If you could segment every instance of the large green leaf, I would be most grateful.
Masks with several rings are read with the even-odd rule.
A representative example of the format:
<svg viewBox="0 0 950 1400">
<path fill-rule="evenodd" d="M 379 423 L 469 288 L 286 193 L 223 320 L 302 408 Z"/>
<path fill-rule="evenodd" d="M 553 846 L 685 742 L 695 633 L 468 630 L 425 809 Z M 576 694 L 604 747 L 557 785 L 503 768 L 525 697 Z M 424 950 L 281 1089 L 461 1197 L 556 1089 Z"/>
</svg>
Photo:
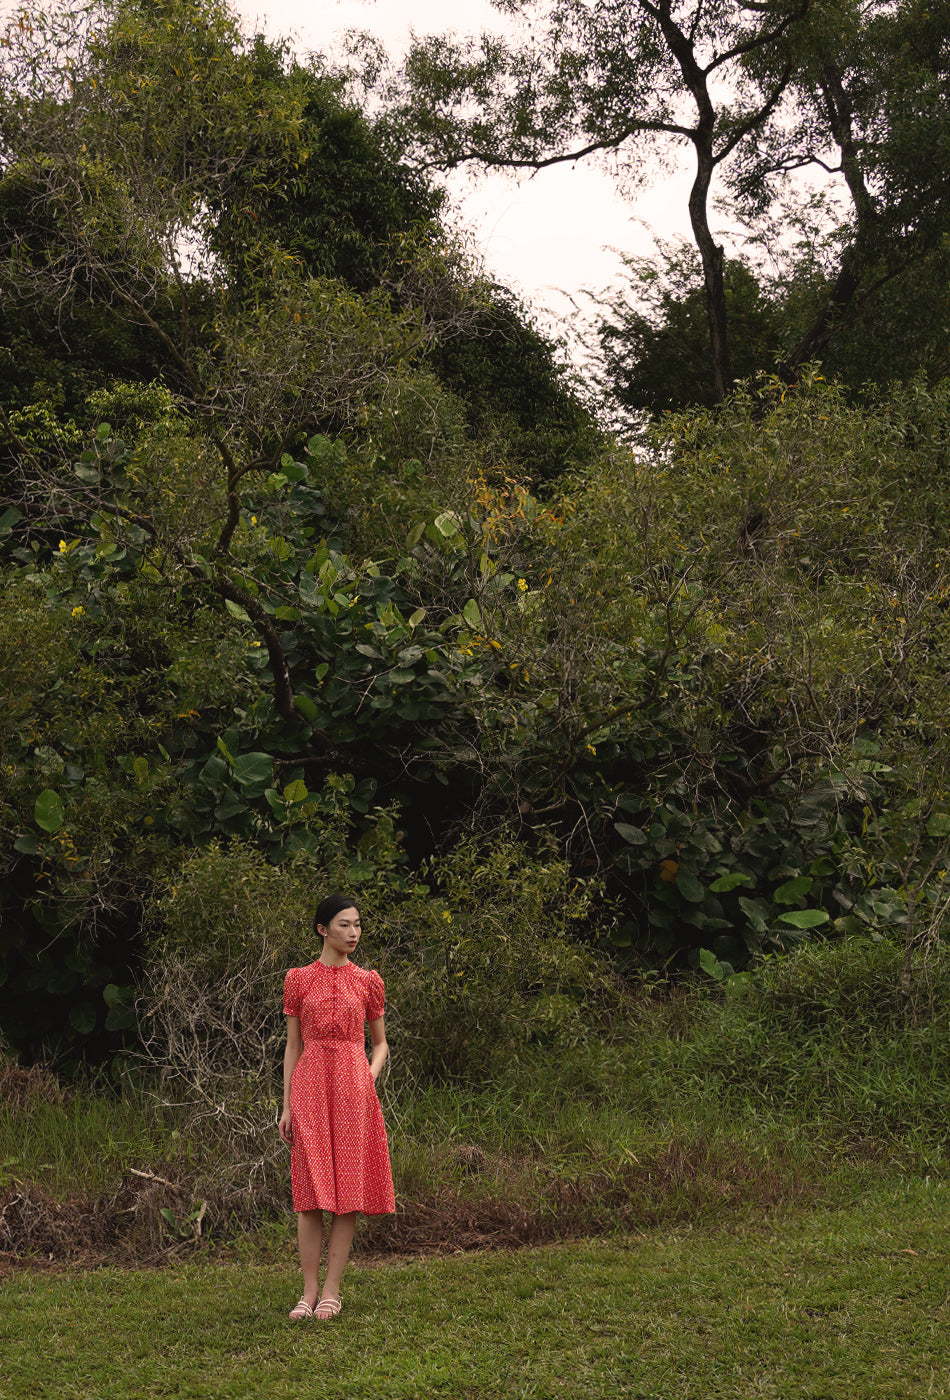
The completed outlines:
<svg viewBox="0 0 950 1400">
<path fill-rule="evenodd" d="M 68 1021 L 75 1031 L 83 1035 L 89 1035 L 96 1027 L 97 1017 L 95 1008 L 88 1002 L 81 1002 L 76 1004 L 69 1010 Z"/>
<path fill-rule="evenodd" d="M 834 927 L 837 932 L 846 935 L 852 935 L 867 931 L 867 925 L 858 917 L 854 915 L 844 915 L 833 920 Z"/>
<path fill-rule="evenodd" d="M 801 875 L 791 879 L 776 889 L 773 897 L 776 903 L 783 904 L 791 904 L 796 902 L 807 894 L 813 883 L 812 878 L 807 875 Z"/>
<path fill-rule="evenodd" d="M 477 602 L 473 599 L 469 599 L 464 606 L 462 614 L 464 620 L 468 627 L 474 630 L 480 630 L 482 626 L 481 614 Z"/>
<path fill-rule="evenodd" d="M 441 536 L 448 538 L 459 532 L 459 521 L 457 515 L 453 512 L 449 511 L 437 516 L 434 522 L 436 528 Z"/>
<path fill-rule="evenodd" d="M 710 885 L 710 891 L 714 893 L 721 893 L 728 892 L 742 885 L 749 885 L 752 881 L 752 877 L 741 872 L 731 872 L 720 877 Z"/>
<path fill-rule="evenodd" d="M 118 1004 L 111 1007 L 106 1014 L 105 1026 L 108 1031 L 118 1031 L 131 1030 L 136 1026 L 137 1018 L 133 1008 L 123 1004 Z"/>
<path fill-rule="evenodd" d="M 646 833 L 639 827 L 632 824 L 621 822 L 614 822 L 614 828 L 623 839 L 631 845 L 640 846 L 645 845 L 648 839 Z"/>
<path fill-rule="evenodd" d="M 705 890 L 703 885 L 692 871 L 680 864 L 676 877 L 676 886 L 683 898 L 692 903 L 702 903 L 705 899 Z"/>
<path fill-rule="evenodd" d="M 304 694 L 297 692 L 294 698 L 295 707 L 299 712 L 308 722 L 313 723 L 318 717 L 319 711 L 316 705 L 310 697 Z"/>
<path fill-rule="evenodd" d="M 323 587 L 319 580 L 310 572 L 304 571 L 299 578 L 298 591 L 303 601 L 311 605 L 317 604 L 323 597 Z"/>
<path fill-rule="evenodd" d="M 273 770 L 273 761 L 270 755 L 256 752 L 236 756 L 233 765 L 233 777 L 243 787 L 261 786 L 261 792 L 271 781 Z"/>
<path fill-rule="evenodd" d="M 718 981 L 723 981 L 725 970 L 716 955 L 710 949 L 702 948 L 699 952 L 699 964 L 703 971 Z"/>
<path fill-rule="evenodd" d="M 807 909 L 784 913 L 778 916 L 779 921 L 799 929 L 810 929 L 828 922 L 830 917 L 826 911 L 815 909 Z"/>
<path fill-rule="evenodd" d="M 215 806 L 214 813 L 215 819 L 219 822 L 224 822 L 246 811 L 248 806 L 233 791 L 227 790 L 220 803 Z"/>
<path fill-rule="evenodd" d="M 740 906 L 757 932 L 762 933 L 767 930 L 768 908 L 761 900 L 748 898 L 744 896 L 740 896 L 738 901 Z"/>
<path fill-rule="evenodd" d="M 50 833 L 54 833 L 60 829 L 64 820 L 64 807 L 61 797 L 54 791 L 46 788 L 37 797 L 34 806 L 34 817 L 37 824 L 41 829 Z"/>
</svg>

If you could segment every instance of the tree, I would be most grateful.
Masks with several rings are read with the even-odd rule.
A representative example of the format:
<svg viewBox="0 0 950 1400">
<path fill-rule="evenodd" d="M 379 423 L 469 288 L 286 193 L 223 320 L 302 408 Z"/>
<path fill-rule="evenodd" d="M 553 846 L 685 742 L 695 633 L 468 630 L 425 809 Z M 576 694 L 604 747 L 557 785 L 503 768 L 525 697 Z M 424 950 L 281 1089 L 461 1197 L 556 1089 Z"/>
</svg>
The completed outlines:
<svg viewBox="0 0 950 1400">
<path fill-rule="evenodd" d="M 463 400 L 469 430 L 485 459 L 496 457 L 505 464 L 508 473 L 538 488 L 550 488 L 558 479 L 592 461 L 603 444 L 603 435 L 597 428 L 587 395 L 559 353 L 560 348 L 533 325 L 530 311 L 503 287 L 492 285 L 489 304 L 470 322 L 465 334 L 446 338 L 434 347 L 429 358 L 442 381 Z"/>
<path fill-rule="evenodd" d="M 368 421 L 371 401 L 384 401 L 389 416 L 412 363 L 437 333 L 438 310 L 425 317 L 415 305 L 393 312 L 384 294 L 372 305 L 339 283 L 313 276 L 267 229 L 267 210 L 277 196 L 270 179 L 292 158 L 305 163 L 304 84 L 281 81 L 279 68 L 263 63 L 260 42 L 247 55 L 230 14 L 207 0 L 132 1 L 122 6 L 22 20 L 4 95 L 4 181 L 18 190 L 21 219 L 9 235 L 0 280 L 13 300 L 68 320 L 76 306 L 91 306 L 148 339 L 166 382 L 188 414 L 193 481 L 153 483 L 153 510 L 133 523 L 160 549 L 169 578 L 188 579 L 253 617 L 269 656 L 278 711 L 286 720 L 296 713 L 280 639 L 265 606 L 242 586 L 231 550 L 247 485 L 276 471 L 289 448 L 315 431 Z M 253 283 L 217 276 L 216 250 L 222 239 L 223 207 L 234 193 L 264 187 L 264 217 L 240 219 L 264 228 L 245 249 L 245 267 L 253 266 Z M 27 471 L 37 460 L 8 421 L 8 437 Z M 465 320 L 465 296 L 452 289 L 452 327 Z M 57 496 L 47 474 L 39 485 Z M 126 508 L 114 504 L 117 528 Z"/>
<path fill-rule="evenodd" d="M 406 742 L 436 715 L 456 710 L 467 660 L 438 627 L 452 606 L 426 624 L 406 581 L 344 546 L 353 517 L 378 512 L 380 538 L 395 532 L 404 559 L 406 534 L 424 499 L 423 525 L 441 542 L 458 529 L 435 503 L 462 475 L 460 406 L 423 363 L 434 343 L 484 311 L 485 290 L 445 239 L 402 237 L 397 276 L 362 293 L 343 280 L 315 274 L 279 240 L 272 175 L 305 161 L 306 104 L 313 87 L 242 37 L 227 9 L 205 0 L 132 1 L 24 13 L 7 29 L 7 64 L 0 99 L 0 204 L 8 215 L 0 242 L 0 283 L 15 320 L 8 350 L 30 344 L 37 378 L 26 395 L 10 373 L 0 424 L 9 487 L 0 520 L 6 598 L 3 796 L 5 993 L 11 1007 L 28 1008 L 27 994 L 57 990 L 75 1000 L 74 1035 L 102 1029 L 102 986 L 124 997 L 148 882 L 174 861 L 178 843 L 251 832 L 276 858 L 316 840 L 317 791 L 339 773 L 345 807 L 359 820 L 369 812 L 378 776 L 403 771 Z M 112 336 L 136 351 L 121 382 L 108 358 L 95 378 L 95 344 Z M 351 270 L 354 282 L 390 259 L 367 228 Z M 109 1007 L 108 1031 L 122 1031 L 128 1003 Z M 388 458 L 408 477 L 386 496 Z M 224 218 L 234 191 L 241 191 L 241 220 Z M 24 678 L 24 638 L 37 671 Z"/>
<path fill-rule="evenodd" d="M 665 412 L 717 401 L 709 365 L 701 266 L 689 245 L 658 245 L 654 258 L 626 258 L 627 284 L 600 302 L 596 328 L 600 344 L 600 385 L 608 408 L 625 428 L 640 429 L 646 415 L 655 419 Z M 823 371 L 848 385 L 853 396 L 873 401 L 882 385 L 921 379 L 939 382 L 950 370 L 950 309 L 947 250 L 939 247 L 857 302 L 826 343 L 822 357 Z M 726 297 L 737 380 L 772 374 L 778 369 L 792 378 L 791 358 L 828 298 L 836 273 L 819 241 L 808 241 L 803 230 L 793 244 L 778 249 L 770 242 L 768 259 L 760 251 L 755 263 L 730 258 L 725 265 Z"/>
<path fill-rule="evenodd" d="M 774 51 L 804 17 L 806 0 L 752 8 L 726 3 L 677 7 L 669 0 L 642 0 L 628 9 L 607 3 L 589 5 L 570 0 L 541 3 L 521 0 L 504 8 L 527 19 L 531 36 L 520 48 L 486 37 L 457 46 L 442 38 L 423 41 L 410 50 L 405 69 L 406 96 L 399 114 L 436 162 L 452 166 L 471 159 L 495 167 L 535 169 L 592 155 L 608 160 L 622 182 L 634 187 L 643 181 L 649 159 L 684 142 L 692 145 L 697 169 L 688 202 L 689 219 L 703 268 L 713 375 L 717 397 L 723 397 L 732 385 L 722 252 L 708 224 L 710 191 L 716 171 L 772 115 L 786 90 L 793 71 L 790 60 L 760 83 L 750 59 L 760 50 Z"/>
<path fill-rule="evenodd" d="M 430 161 L 450 166 L 471 160 L 491 167 L 536 169 L 589 156 L 603 160 L 625 189 L 635 190 L 656 160 L 670 159 L 677 145 L 690 144 L 697 165 L 687 210 L 702 269 L 708 322 L 710 374 L 719 400 L 733 384 L 723 250 L 710 231 L 709 204 L 714 177 L 722 175 L 744 215 L 757 218 L 768 210 L 777 178 L 807 167 L 843 181 L 851 208 L 844 218 L 839 263 L 811 323 L 785 357 L 788 372 L 822 353 L 856 308 L 914 261 L 939 245 L 945 228 L 944 161 L 920 161 L 920 150 L 941 151 L 946 143 L 946 9 L 904 0 L 898 6 L 834 4 L 673 4 L 671 0 L 641 0 L 629 7 L 575 0 L 516 0 L 502 8 L 526 21 L 523 42 L 429 39 L 415 44 L 391 98 L 401 121 Z"/>
<path fill-rule="evenodd" d="M 644 414 L 655 418 L 668 411 L 716 403 L 717 394 L 709 363 L 702 271 L 694 251 L 688 245 L 659 247 L 655 258 L 625 258 L 629 286 L 608 299 L 598 319 L 603 389 L 608 403 L 619 407 L 624 423 L 640 427 Z M 742 261 L 730 259 L 724 265 L 724 290 L 732 343 L 732 369 L 740 380 L 773 369 L 783 347 L 783 308 Z"/>
<path fill-rule="evenodd" d="M 338 279 L 360 294 L 370 293 L 393 276 L 393 242 L 413 233 L 437 245 L 444 237 L 438 219 L 444 207 L 445 195 L 399 157 L 381 128 L 374 127 L 363 112 L 345 99 L 342 80 L 325 71 L 318 57 L 306 67 L 293 59 L 282 44 L 269 44 L 257 36 L 246 51 L 246 79 L 252 90 L 279 93 L 284 106 L 296 112 L 293 139 L 274 149 L 273 132 L 268 126 L 248 131 L 248 145 L 258 144 L 210 196 L 214 220 L 209 242 L 226 266 L 229 282 L 255 281 L 255 256 L 265 258 L 275 244 L 300 261 L 312 276 Z"/>
<path fill-rule="evenodd" d="M 746 211 L 762 211 L 790 173 L 806 170 L 840 177 L 850 207 L 840 226 L 838 263 L 822 302 L 785 359 L 789 373 L 805 362 L 823 357 L 832 340 L 893 282 L 937 254 L 947 238 L 947 154 L 950 149 L 950 127 L 947 122 L 950 70 L 945 39 L 950 18 L 950 7 L 904 0 L 899 4 L 833 11 L 813 8 L 793 41 L 798 46 L 783 119 L 754 132 L 730 172 L 731 187 Z M 759 52 L 753 62 L 774 69 L 773 56 Z"/>
</svg>

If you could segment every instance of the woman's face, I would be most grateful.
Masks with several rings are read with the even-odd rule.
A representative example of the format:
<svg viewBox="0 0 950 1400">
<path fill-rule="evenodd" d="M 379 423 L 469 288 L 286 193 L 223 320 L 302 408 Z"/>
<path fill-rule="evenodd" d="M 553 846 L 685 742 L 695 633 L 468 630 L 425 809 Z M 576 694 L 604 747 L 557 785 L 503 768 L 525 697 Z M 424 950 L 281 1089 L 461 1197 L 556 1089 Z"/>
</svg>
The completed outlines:
<svg viewBox="0 0 950 1400">
<path fill-rule="evenodd" d="M 320 924 L 319 929 L 325 940 L 325 947 L 329 947 L 339 954 L 347 956 L 353 952 L 359 943 L 361 932 L 360 914 L 356 908 L 351 906 L 340 911 L 326 926 Z"/>
</svg>

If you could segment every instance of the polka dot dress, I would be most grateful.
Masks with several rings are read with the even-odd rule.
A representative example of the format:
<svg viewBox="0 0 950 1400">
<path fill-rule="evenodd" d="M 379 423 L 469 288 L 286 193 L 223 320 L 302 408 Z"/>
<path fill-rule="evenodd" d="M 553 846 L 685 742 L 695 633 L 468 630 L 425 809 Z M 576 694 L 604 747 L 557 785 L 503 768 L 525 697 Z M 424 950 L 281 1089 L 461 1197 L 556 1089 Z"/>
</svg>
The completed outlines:
<svg viewBox="0 0 950 1400">
<path fill-rule="evenodd" d="M 391 1171 L 385 1127 L 365 1049 L 365 1023 L 383 1015 L 384 985 L 379 975 L 351 963 L 333 967 L 318 961 L 287 973 L 284 986 L 284 1012 L 299 1018 L 304 1048 L 292 1074 L 290 1096 L 292 1140 L 291 1173 L 294 1211 L 321 1209 L 342 1215 L 356 1210 L 370 1215 L 393 1213 L 395 1208 Z"/>
</svg>

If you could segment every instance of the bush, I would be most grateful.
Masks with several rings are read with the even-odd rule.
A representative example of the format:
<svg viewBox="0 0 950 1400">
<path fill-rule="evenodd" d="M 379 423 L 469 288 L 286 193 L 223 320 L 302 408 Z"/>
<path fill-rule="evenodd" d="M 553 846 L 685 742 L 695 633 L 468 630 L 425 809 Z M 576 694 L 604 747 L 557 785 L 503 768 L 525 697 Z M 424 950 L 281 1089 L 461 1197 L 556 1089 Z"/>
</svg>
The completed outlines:
<svg viewBox="0 0 950 1400">
<path fill-rule="evenodd" d="M 535 860 L 518 844 L 501 839 L 487 849 L 463 844 L 430 868 L 439 896 L 415 899 L 386 909 L 379 938 L 378 968 L 386 981 L 395 1075 L 426 1080 L 452 1079 L 480 1083 L 506 1072 L 514 1059 L 530 1057 L 539 1046 L 569 1048 L 584 1042 L 623 997 L 605 952 L 592 946 L 597 923 L 596 890 L 572 878 L 565 862 Z"/>
<path fill-rule="evenodd" d="M 903 1020 L 903 1006 L 899 991 L 904 952 L 898 944 L 885 940 L 854 938 L 803 944 L 790 956 L 773 956 L 763 959 L 752 976 L 754 1014 L 768 1027 L 780 1033 L 793 1033 L 801 1039 L 825 1033 L 839 1034 L 889 1031 Z M 943 997 L 950 997 L 950 963 L 944 968 Z"/>
<path fill-rule="evenodd" d="M 320 955 L 310 922 L 319 896 L 332 889 L 355 889 L 366 928 L 359 959 L 377 966 L 386 983 L 391 1093 L 441 1078 L 482 1083 L 540 1049 L 575 1046 L 584 1040 L 620 997 L 605 956 L 575 938 L 592 917 L 592 892 L 571 879 L 564 863 L 534 861 L 520 847 L 502 840 L 486 851 L 464 845 L 429 869 L 437 894 L 422 884 L 408 889 L 397 873 L 382 873 L 354 888 L 353 870 L 329 837 L 322 858 L 301 854 L 276 868 L 246 842 L 214 843 L 193 855 L 148 913 L 148 954 L 138 1004 L 146 1058 L 158 1075 L 163 1101 L 222 1142 L 222 1161 L 266 1180 L 284 1160 L 273 1126 L 279 1112 L 284 1031 L 280 998 L 285 970 Z"/>
<path fill-rule="evenodd" d="M 939 948 L 928 968 L 930 1001 L 926 1014 L 908 1014 L 899 994 L 903 952 L 898 943 L 853 938 L 801 946 L 791 954 L 764 959 L 747 978 L 735 978 L 735 989 L 716 1000 L 704 1000 L 691 1036 L 683 1042 L 679 1059 L 681 1071 L 717 1088 L 724 1112 L 777 1114 L 797 1123 L 799 1129 L 865 1140 L 916 1142 L 930 1161 L 943 1154 L 950 1083 L 945 1050 L 947 1021 L 950 1016 L 950 949 Z"/>
</svg>

